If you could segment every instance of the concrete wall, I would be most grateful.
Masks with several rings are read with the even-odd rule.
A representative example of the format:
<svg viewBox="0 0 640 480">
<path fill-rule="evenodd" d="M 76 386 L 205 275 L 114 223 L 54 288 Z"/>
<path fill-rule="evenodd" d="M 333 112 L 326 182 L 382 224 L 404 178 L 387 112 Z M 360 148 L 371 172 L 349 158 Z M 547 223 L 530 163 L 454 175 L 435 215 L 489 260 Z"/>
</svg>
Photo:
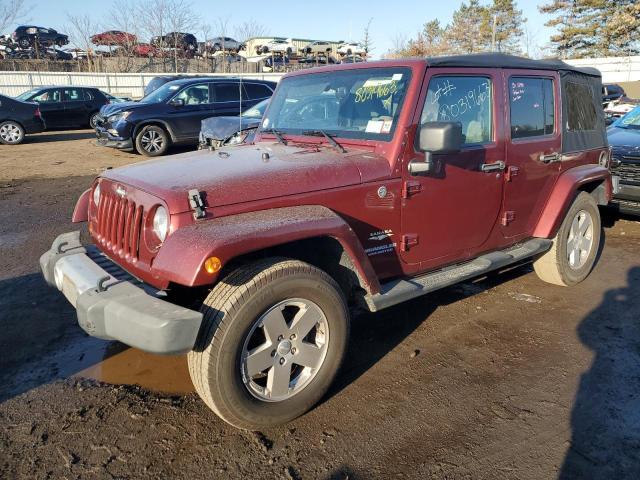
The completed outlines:
<svg viewBox="0 0 640 480">
<path fill-rule="evenodd" d="M 34 87 L 52 85 L 66 85 L 89 86 L 97 87 L 114 95 L 128 96 L 134 98 L 139 98 L 143 96 L 143 89 L 156 74 L 150 73 L 82 73 L 60 72 L 20 72 L 0 71 L 0 94 L 15 96 Z M 282 77 L 283 73 L 260 73 L 258 74 L 243 74 L 241 78 L 250 78 L 277 81 Z M 211 76 L 239 76 L 236 74 L 216 74 Z M 184 74 L 188 75 L 198 75 L 196 74 Z"/>
</svg>

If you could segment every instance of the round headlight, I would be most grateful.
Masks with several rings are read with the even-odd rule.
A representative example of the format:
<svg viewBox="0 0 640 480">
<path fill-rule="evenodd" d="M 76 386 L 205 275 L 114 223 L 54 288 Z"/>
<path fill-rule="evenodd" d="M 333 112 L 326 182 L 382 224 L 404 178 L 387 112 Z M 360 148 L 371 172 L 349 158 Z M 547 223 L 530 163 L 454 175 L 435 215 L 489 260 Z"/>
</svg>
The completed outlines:
<svg viewBox="0 0 640 480">
<path fill-rule="evenodd" d="M 160 241 L 164 241 L 167 235 L 169 226 L 169 220 L 167 212 L 165 208 L 161 206 L 156 209 L 153 219 L 153 231 Z"/>
<path fill-rule="evenodd" d="M 100 183 L 97 183 L 94 189 L 93 194 L 93 200 L 95 205 L 97 206 L 99 205 L 100 197 Z"/>
</svg>

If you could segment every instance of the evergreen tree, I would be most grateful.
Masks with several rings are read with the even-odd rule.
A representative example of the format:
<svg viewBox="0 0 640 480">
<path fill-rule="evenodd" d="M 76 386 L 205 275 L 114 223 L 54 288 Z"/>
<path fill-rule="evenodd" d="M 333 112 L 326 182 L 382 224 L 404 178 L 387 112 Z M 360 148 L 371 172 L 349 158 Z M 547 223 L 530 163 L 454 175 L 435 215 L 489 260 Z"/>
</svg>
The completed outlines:
<svg viewBox="0 0 640 480">
<path fill-rule="evenodd" d="M 495 45 L 495 50 L 499 52 L 514 53 L 522 53 L 521 40 L 524 34 L 523 27 L 525 20 L 522 15 L 522 10 L 517 9 L 514 0 L 494 0 L 493 5 L 490 9 L 490 14 L 496 18 Z M 493 24 L 493 19 L 491 19 L 491 27 Z"/>
<path fill-rule="evenodd" d="M 551 37 L 551 41 L 558 55 L 564 58 L 598 57 L 605 56 L 626 55 L 638 52 L 640 31 L 640 3 L 636 0 L 552 0 L 539 7 L 540 12 L 554 16 L 545 25 L 557 28 L 558 32 Z"/>
<path fill-rule="evenodd" d="M 446 38 L 451 46 L 452 52 L 461 54 L 482 52 L 488 50 L 491 40 L 491 34 L 490 9 L 480 4 L 478 0 L 469 0 L 468 4 L 463 2 L 459 9 L 454 12 L 452 24 L 446 28 Z"/>
</svg>

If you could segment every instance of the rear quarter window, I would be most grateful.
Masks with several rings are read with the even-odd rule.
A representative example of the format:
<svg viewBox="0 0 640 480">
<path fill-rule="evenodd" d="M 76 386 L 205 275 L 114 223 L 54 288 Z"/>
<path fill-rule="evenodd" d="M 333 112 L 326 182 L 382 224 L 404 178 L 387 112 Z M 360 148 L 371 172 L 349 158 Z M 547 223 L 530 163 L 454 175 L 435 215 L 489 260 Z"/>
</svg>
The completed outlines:
<svg viewBox="0 0 640 480">
<path fill-rule="evenodd" d="M 596 129 L 597 121 L 597 114 L 593 102 L 592 93 L 590 89 L 585 85 L 572 82 L 567 82 L 566 87 L 567 115 L 566 124 L 568 131 L 591 131 Z"/>
</svg>

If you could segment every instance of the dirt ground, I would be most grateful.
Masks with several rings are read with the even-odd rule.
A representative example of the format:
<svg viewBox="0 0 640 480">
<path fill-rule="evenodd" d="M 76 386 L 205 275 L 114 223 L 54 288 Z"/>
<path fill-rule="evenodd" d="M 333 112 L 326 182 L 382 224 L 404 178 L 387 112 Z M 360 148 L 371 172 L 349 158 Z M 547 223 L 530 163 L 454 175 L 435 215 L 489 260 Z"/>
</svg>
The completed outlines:
<svg viewBox="0 0 640 480">
<path fill-rule="evenodd" d="M 38 269 L 38 258 L 57 234 L 74 229 L 69 220 L 75 200 L 102 168 L 121 165 L 142 158 L 94 146 L 90 131 L 36 135 L 21 147 L 0 147 L 0 479 L 208 478 L 360 479 L 416 478 L 535 479 L 561 478 L 640 479 L 640 223 L 606 214 L 606 245 L 594 273 L 576 288 L 559 288 L 540 282 L 529 265 L 453 287 L 378 314 L 364 314 L 354 318 L 348 360 L 327 397 L 311 412 L 287 425 L 255 433 L 238 431 L 219 420 L 193 393 L 183 357 L 159 357 L 86 336 L 76 324 L 75 313 L 60 293 L 46 287 Z"/>
</svg>

